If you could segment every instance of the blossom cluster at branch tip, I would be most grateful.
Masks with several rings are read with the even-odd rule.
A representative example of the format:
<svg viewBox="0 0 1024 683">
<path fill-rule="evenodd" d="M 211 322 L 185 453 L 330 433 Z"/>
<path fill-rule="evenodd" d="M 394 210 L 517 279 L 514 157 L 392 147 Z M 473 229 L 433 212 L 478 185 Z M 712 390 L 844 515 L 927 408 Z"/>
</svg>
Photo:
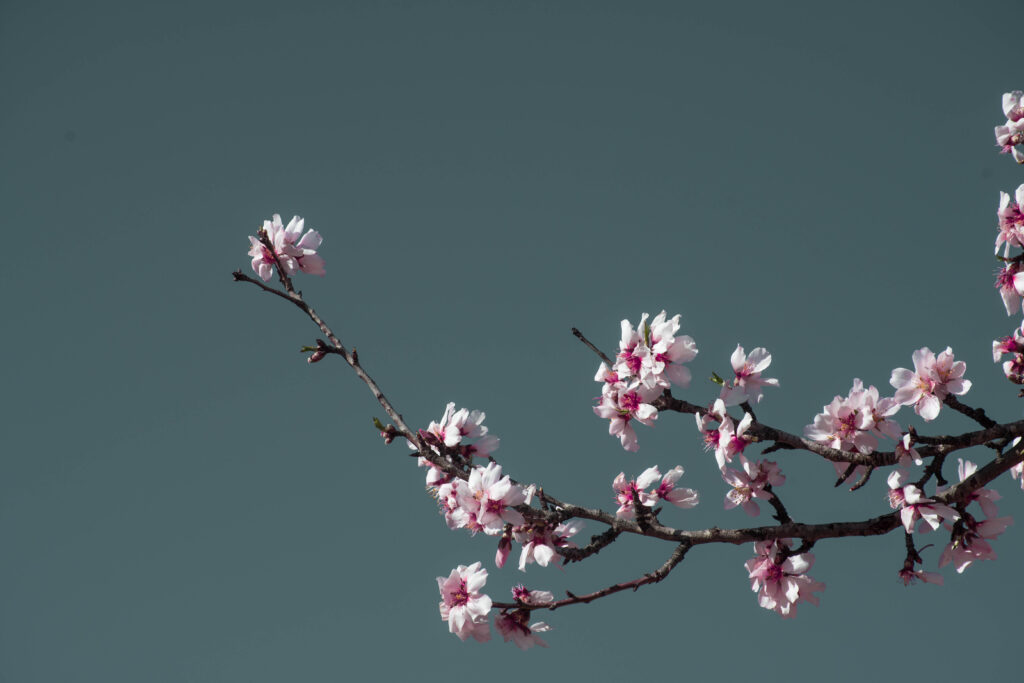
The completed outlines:
<svg viewBox="0 0 1024 683">
<path fill-rule="evenodd" d="M 594 379 L 602 384 L 602 394 L 593 410 L 599 417 L 610 420 L 609 433 L 618 437 L 625 451 L 636 451 L 639 447 L 633 421 L 652 426 L 659 413 L 652 403 L 664 390 L 674 385 L 688 388 L 692 373 L 683 364 L 692 360 L 699 353 L 694 341 L 689 335 L 678 335 L 681 315 L 677 314 L 670 319 L 664 310 L 648 322 L 646 312 L 635 329 L 628 320 L 621 320 L 620 349 L 612 366 L 602 362 Z"/>
<path fill-rule="evenodd" d="M 1005 124 L 995 127 L 995 136 L 1002 153 L 1010 153 L 1018 164 L 1024 164 L 1024 154 L 1017 146 L 1024 144 L 1024 105 L 1021 100 L 1024 96 L 1024 91 L 1012 91 L 1002 94 L 1002 107 L 1007 120 Z"/>
<path fill-rule="evenodd" d="M 962 361 L 955 361 L 951 347 L 937 355 L 926 346 L 913 353 L 914 371 L 904 368 L 894 368 L 889 383 L 896 389 L 894 400 L 901 405 L 913 405 L 916 413 L 926 421 L 934 420 L 939 414 L 942 402 L 949 394 L 962 395 L 968 392 L 972 382 L 963 378 L 967 365 Z"/>
<path fill-rule="evenodd" d="M 641 506 L 653 508 L 660 499 L 682 508 L 693 508 L 699 503 L 699 493 L 692 489 L 674 486 L 685 471 L 680 465 L 662 475 L 657 466 L 646 469 L 637 479 L 627 481 L 623 471 L 613 480 L 613 488 L 616 493 L 615 499 L 619 506 L 616 512 L 617 519 L 634 519 L 636 515 L 634 493 Z M 646 490 L 660 479 L 660 483 L 651 491 Z"/>
<path fill-rule="evenodd" d="M 761 607 L 775 611 L 784 618 L 795 617 L 798 603 L 805 601 L 818 605 L 819 597 L 813 594 L 825 590 L 825 584 L 812 579 L 805 574 L 813 566 L 814 558 L 812 553 L 790 554 L 790 542 L 786 540 L 769 540 L 755 543 L 755 557 L 745 563 L 751 583 L 752 590 L 758 593 L 758 602 Z"/>
<path fill-rule="evenodd" d="M 493 602 L 490 597 L 480 592 L 486 582 L 487 570 L 482 568 L 480 561 L 468 566 L 460 565 L 451 571 L 448 577 L 436 577 L 442 600 L 439 604 L 441 619 L 448 622 L 450 631 L 464 641 L 471 637 L 480 642 L 486 642 L 491 638 L 488 617 Z"/>
<path fill-rule="evenodd" d="M 257 237 L 249 236 L 251 246 L 248 255 L 252 258 L 251 267 L 264 282 L 271 280 L 275 263 L 279 263 L 285 275 L 290 276 L 300 271 L 311 274 L 325 275 L 325 261 L 316 253 L 322 241 L 322 237 L 317 231 L 310 229 L 303 234 L 304 220 L 298 216 L 294 216 L 285 227 L 279 214 L 274 214 L 271 220 L 265 220 L 260 232 L 271 245 L 272 251 Z"/>
</svg>

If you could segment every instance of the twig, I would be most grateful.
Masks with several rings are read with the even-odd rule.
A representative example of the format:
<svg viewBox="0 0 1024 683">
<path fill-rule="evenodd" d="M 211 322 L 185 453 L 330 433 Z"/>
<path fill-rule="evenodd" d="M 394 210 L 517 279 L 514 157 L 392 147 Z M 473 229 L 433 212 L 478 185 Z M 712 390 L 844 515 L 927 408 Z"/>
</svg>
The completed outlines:
<svg viewBox="0 0 1024 683">
<path fill-rule="evenodd" d="M 613 361 L 584 336 L 577 328 L 573 327 L 571 329 L 573 334 L 583 343 L 602 359 L 603 362 L 611 369 L 614 365 Z"/>
</svg>

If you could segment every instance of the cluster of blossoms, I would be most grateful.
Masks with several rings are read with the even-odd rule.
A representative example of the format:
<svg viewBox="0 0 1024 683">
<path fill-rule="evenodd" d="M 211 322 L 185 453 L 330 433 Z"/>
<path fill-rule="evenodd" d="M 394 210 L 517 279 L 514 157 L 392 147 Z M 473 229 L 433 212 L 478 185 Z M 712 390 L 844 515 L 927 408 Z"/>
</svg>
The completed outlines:
<svg viewBox="0 0 1024 683">
<path fill-rule="evenodd" d="M 637 451 L 639 447 L 636 433 L 631 424 L 635 421 L 652 427 L 659 411 L 651 404 L 663 390 L 673 385 L 688 387 L 691 380 L 691 371 L 683 365 L 696 357 L 698 350 L 693 339 L 687 335 L 677 335 L 680 328 L 680 314 L 668 319 L 666 312 L 662 311 L 649 322 L 645 312 L 635 329 L 628 320 L 621 321 L 620 350 L 612 367 L 602 362 L 594 380 L 602 383 L 602 394 L 593 410 L 599 417 L 610 420 L 609 433 L 619 438 L 623 448 L 628 451 Z"/>
<path fill-rule="evenodd" d="M 488 428 L 483 425 L 486 413 L 476 410 L 471 411 L 464 408 L 456 410 L 454 402 L 448 403 L 440 421 L 430 423 L 426 430 L 420 430 L 419 434 L 435 453 L 440 455 L 443 449 L 451 449 L 464 458 L 479 457 L 488 457 L 499 447 L 500 439 L 488 433 Z M 410 443 L 410 448 L 415 450 L 416 446 Z"/>
<path fill-rule="evenodd" d="M 820 599 L 813 593 L 825 590 L 825 585 L 810 578 L 806 573 L 813 565 L 814 557 L 811 553 L 791 554 L 790 544 L 788 540 L 770 540 L 755 543 L 755 557 L 745 563 L 751 582 L 753 591 L 758 593 L 758 602 L 761 607 L 775 611 L 785 618 L 795 617 L 797 604 L 803 600 L 817 605 Z"/>
<path fill-rule="evenodd" d="M 1011 153 L 1015 161 L 1020 164 L 1024 164 L 1024 154 L 1016 146 L 1024 144 L 1024 105 L 1021 100 L 1024 96 L 1024 91 L 1013 91 L 1003 94 L 1002 101 L 1003 112 L 1007 119 L 1006 124 L 995 127 L 995 137 L 1003 153 Z"/>
<path fill-rule="evenodd" d="M 442 620 L 448 622 L 450 631 L 464 641 L 471 637 L 480 642 L 490 640 L 489 615 L 493 605 L 491 598 L 481 592 L 487 580 L 487 571 L 477 562 L 469 566 L 461 565 L 451 571 L 449 577 L 436 577 L 441 597 L 439 608 Z M 548 591 L 529 590 L 520 584 L 512 589 L 513 599 L 523 608 L 504 610 L 495 617 L 495 625 L 505 642 L 511 640 L 521 649 L 525 650 L 535 645 L 548 648 L 547 643 L 538 637 L 537 633 L 549 631 L 551 627 L 543 622 L 528 624 L 531 610 L 526 608 L 547 605 L 554 602 L 554 596 Z"/>
<path fill-rule="evenodd" d="M 636 515 L 636 504 L 652 509 L 660 499 L 681 508 L 692 508 L 699 503 L 699 495 L 697 491 L 688 488 L 676 487 L 676 483 L 684 473 L 684 469 L 679 465 L 662 475 L 656 465 L 647 469 L 634 480 L 627 480 L 623 471 L 613 480 L 613 488 L 615 492 L 615 499 L 619 506 L 615 516 L 620 519 L 633 519 Z M 646 490 L 660 479 L 660 483 L 651 491 Z"/>
<path fill-rule="evenodd" d="M 939 568 L 952 563 L 958 573 L 962 572 L 975 561 L 996 559 L 996 555 L 988 541 L 1000 535 L 1012 521 L 1011 517 L 999 517 L 995 502 L 1001 498 L 996 491 L 989 489 L 981 489 L 974 492 L 967 504 L 977 503 L 987 519 L 979 519 L 964 507 L 963 513 L 952 526 L 950 543 L 944 549 L 939 561 Z M 961 483 L 977 471 L 977 466 L 972 462 L 959 459 L 958 474 Z"/>
<path fill-rule="evenodd" d="M 287 226 L 283 225 L 280 215 L 275 213 L 271 220 L 265 220 L 263 226 L 260 230 L 261 236 L 265 235 L 272 248 L 272 251 L 257 237 L 249 236 L 251 247 L 248 253 L 252 258 L 251 267 L 264 282 L 271 280 L 275 263 L 279 263 L 285 275 L 290 276 L 298 271 L 318 275 L 325 275 L 324 260 L 316 252 L 322 241 L 320 234 L 311 228 L 303 235 L 304 219 L 294 215 Z"/>
<path fill-rule="evenodd" d="M 846 398 L 838 395 L 814 418 L 814 422 L 804 427 L 804 435 L 809 439 L 839 450 L 864 453 L 872 453 L 878 446 L 878 436 L 885 436 L 899 441 L 902 435 L 899 425 L 888 418 L 899 410 L 901 404 L 893 398 L 880 398 L 879 391 L 873 385 L 865 388 L 861 380 L 856 378 Z"/>
<path fill-rule="evenodd" d="M 507 475 L 503 477 L 501 466 L 492 461 L 485 467 L 473 467 L 467 480 L 453 478 L 437 487 L 436 492 L 437 499 L 450 529 L 467 528 L 474 534 L 480 530 L 488 535 L 500 535 L 506 524 L 525 524 L 525 518 L 514 507 L 526 503 L 527 494 L 522 487 L 512 483 Z"/>
<path fill-rule="evenodd" d="M 996 240 L 996 253 L 998 257 L 1000 245 L 1004 247 L 1003 254 L 1000 258 L 1004 263 L 997 275 L 996 284 L 1008 315 L 1021 312 L 1021 299 L 1024 295 L 1024 254 L 1011 255 L 1011 248 L 1024 248 L 1024 183 L 1017 188 L 1013 199 L 1005 192 L 1000 192 L 1000 201 L 997 213 L 999 230 Z M 1009 381 L 1018 384 L 1024 384 L 1024 322 L 1021 327 L 1015 330 L 1008 336 L 993 341 L 993 360 L 998 363 L 1006 353 L 1012 357 L 1002 363 L 1003 371 Z M 1017 97 L 1015 106 L 1019 114 L 1021 92 L 1004 94 L 1004 107 L 1008 96 L 1013 95 Z"/>
</svg>

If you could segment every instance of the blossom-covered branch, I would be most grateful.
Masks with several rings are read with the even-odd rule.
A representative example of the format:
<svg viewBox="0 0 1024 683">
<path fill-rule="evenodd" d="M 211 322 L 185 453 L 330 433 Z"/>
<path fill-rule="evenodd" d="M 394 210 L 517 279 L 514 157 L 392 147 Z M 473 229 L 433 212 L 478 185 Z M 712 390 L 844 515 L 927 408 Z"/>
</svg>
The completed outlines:
<svg viewBox="0 0 1024 683">
<path fill-rule="evenodd" d="M 718 396 L 700 396 L 701 404 L 675 397 L 674 391 L 700 392 L 690 387 L 699 346 L 691 335 L 683 333 L 682 315 L 643 314 L 635 326 L 628 319 L 620 322 L 618 353 L 608 356 L 574 327 L 572 331 L 601 361 L 594 378 L 602 389 L 593 410 L 625 452 L 640 453 L 642 429 L 656 427 L 663 412 L 692 413 L 698 429 L 693 442 L 714 453 L 696 461 L 696 466 L 715 466 L 723 482 L 722 508 L 757 518 L 768 504 L 776 523 L 748 527 L 693 529 L 668 523 L 665 503 L 685 511 L 702 499 L 698 491 L 681 485 L 685 469 L 679 464 L 663 472 L 656 464 L 609 476 L 610 490 L 604 493 L 615 511 L 564 502 L 543 486 L 524 483 L 505 473 L 495 456 L 501 442 L 485 424 L 485 413 L 448 404 L 439 420 L 422 429 L 411 429 L 361 364 L 354 347 L 350 352 L 292 284 L 297 273 L 325 275 L 327 266 L 318 252 L 323 238 L 296 216 L 286 226 L 277 213 L 249 238 L 253 278 L 237 270 L 233 275 L 299 307 L 326 338 L 303 348 L 312 364 L 330 355 L 341 356 L 380 403 L 392 424 L 374 423 L 387 444 L 401 437 L 426 473 L 426 483 L 448 528 L 496 538 L 495 566 L 502 569 L 518 545 L 518 570 L 579 562 L 596 556 L 626 533 L 675 544 L 669 559 L 656 570 L 593 592 L 557 599 L 549 592 L 515 585 L 511 602 L 496 602 L 482 592 L 489 574 L 480 561 L 457 567 L 438 580 L 440 616 L 459 639 L 489 640 L 491 610 L 500 610 L 492 622 L 503 638 L 523 649 L 548 644 L 537 635 L 552 630 L 546 622 L 531 622 L 534 612 L 585 603 L 663 580 L 694 547 L 718 543 L 754 543 L 754 557 L 744 564 L 759 606 L 793 618 L 800 602 L 817 603 L 825 585 L 808 576 L 816 560 L 810 551 L 822 539 L 883 535 L 901 528 L 906 551 L 896 575 L 905 583 L 942 583 L 942 575 L 919 568 L 925 562 L 914 536 L 927 533 L 949 534 L 937 564 L 962 572 L 974 562 L 996 558 L 992 543 L 1013 520 L 998 516 L 999 493 L 984 487 L 1007 472 L 1024 487 L 1024 420 L 1002 423 L 960 399 L 972 389 L 966 366 L 949 347 L 937 353 L 925 346 L 910 353 L 913 368 L 895 367 L 890 375 L 891 396 L 854 378 L 847 394 L 834 396 L 799 434 L 760 422 L 753 409 L 781 382 L 768 374 L 773 358 L 766 348 L 737 345 L 728 355 L 729 373 L 712 375 Z M 838 484 L 853 480 L 851 491 L 864 491 L 875 470 L 884 470 L 886 511 L 868 519 L 807 524 L 797 520 L 783 503 L 784 459 L 793 451 L 804 451 L 834 464 Z M 1000 195 L 995 251 L 1002 265 L 995 285 L 1008 315 L 1021 312 L 1024 289 L 1024 187 Z M 994 131 L 1000 148 L 1024 163 L 1023 93 L 1017 90 L 1002 97 L 1007 123 Z M 936 419 L 944 406 L 974 420 L 982 429 L 951 435 L 923 435 L 915 425 L 901 426 L 897 415 L 905 406 L 926 424 Z M 992 353 L 1010 383 L 1024 385 L 1024 322 L 1008 336 L 992 341 Z M 959 457 L 956 483 L 950 487 L 943 471 L 950 453 L 980 445 L 995 451 L 995 456 L 981 465 Z M 580 547 L 576 542 L 587 521 L 604 527 Z M 276 273 L 281 290 L 267 284 Z M 777 452 L 779 461 L 763 458 Z"/>
</svg>

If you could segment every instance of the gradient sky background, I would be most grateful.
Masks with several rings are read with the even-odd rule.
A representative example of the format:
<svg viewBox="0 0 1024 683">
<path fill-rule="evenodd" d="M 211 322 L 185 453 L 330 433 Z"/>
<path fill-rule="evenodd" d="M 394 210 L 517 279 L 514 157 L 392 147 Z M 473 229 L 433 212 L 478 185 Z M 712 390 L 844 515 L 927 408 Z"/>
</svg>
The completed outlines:
<svg viewBox="0 0 1024 683">
<path fill-rule="evenodd" d="M 688 528 L 749 525 L 743 512 L 721 510 L 725 489 L 688 416 L 664 415 L 655 429 L 640 429 L 640 453 L 626 454 L 591 410 L 597 361 L 568 331 L 575 325 L 606 350 L 614 349 L 620 319 L 677 311 L 700 348 L 687 400 L 705 404 L 736 343 L 769 348 L 780 384 L 758 408 L 760 420 L 796 433 L 856 376 L 888 393 L 888 377 L 920 347 L 953 348 L 975 386 L 964 399 L 1005 422 L 1021 417 L 1020 403 L 989 355 L 991 340 L 1014 329 L 991 285 L 998 191 L 1016 188 L 1024 172 L 993 145 L 1003 91 L 1023 87 L 1020 41 L 1012 25 L 1019 3 L 671 3 L 667 2 L 51 3 L 5 0 L 0 3 L 0 197 L 7 226 L 2 414 L 6 444 L 0 457 L 0 680 L 6 682 L 309 682 L 382 679 L 519 681 L 539 676 L 862 681 L 866 679 L 1007 680 L 1019 675 L 1023 494 L 1011 480 L 1000 481 L 1001 511 L 1019 519 L 995 545 L 1001 560 L 945 573 L 946 586 L 901 586 L 902 536 L 820 542 L 813 577 L 828 584 L 820 608 L 804 604 L 793 621 L 758 608 L 743 567 L 752 547 L 701 546 L 662 584 L 549 614 L 549 650 L 459 642 L 438 618 L 435 577 L 480 559 L 492 570 L 487 592 L 504 601 L 512 584 L 581 593 L 642 575 L 663 563 L 671 547 L 627 538 L 588 562 L 566 568 L 493 569 L 494 539 L 447 532 L 404 445 L 383 446 L 369 419 L 383 414 L 363 385 L 335 358 L 311 367 L 298 352 L 317 332 L 298 312 L 229 276 L 248 265 L 246 236 L 274 212 L 303 215 L 323 236 L 328 275 L 297 282 L 414 426 L 439 418 L 447 401 L 486 411 L 506 472 L 573 502 L 610 509 L 614 475 L 682 464 L 703 502 L 695 511 L 665 510 L 665 523 Z M 786 505 L 801 522 L 861 519 L 887 511 L 881 474 L 856 494 L 833 488 L 832 466 L 802 453 L 782 453 Z M 932 434 L 974 429 L 961 415 L 946 415 L 926 428 L 905 409 L 898 418 Z M 932 570 L 945 540 L 935 533 L 924 557 Z"/>
</svg>

